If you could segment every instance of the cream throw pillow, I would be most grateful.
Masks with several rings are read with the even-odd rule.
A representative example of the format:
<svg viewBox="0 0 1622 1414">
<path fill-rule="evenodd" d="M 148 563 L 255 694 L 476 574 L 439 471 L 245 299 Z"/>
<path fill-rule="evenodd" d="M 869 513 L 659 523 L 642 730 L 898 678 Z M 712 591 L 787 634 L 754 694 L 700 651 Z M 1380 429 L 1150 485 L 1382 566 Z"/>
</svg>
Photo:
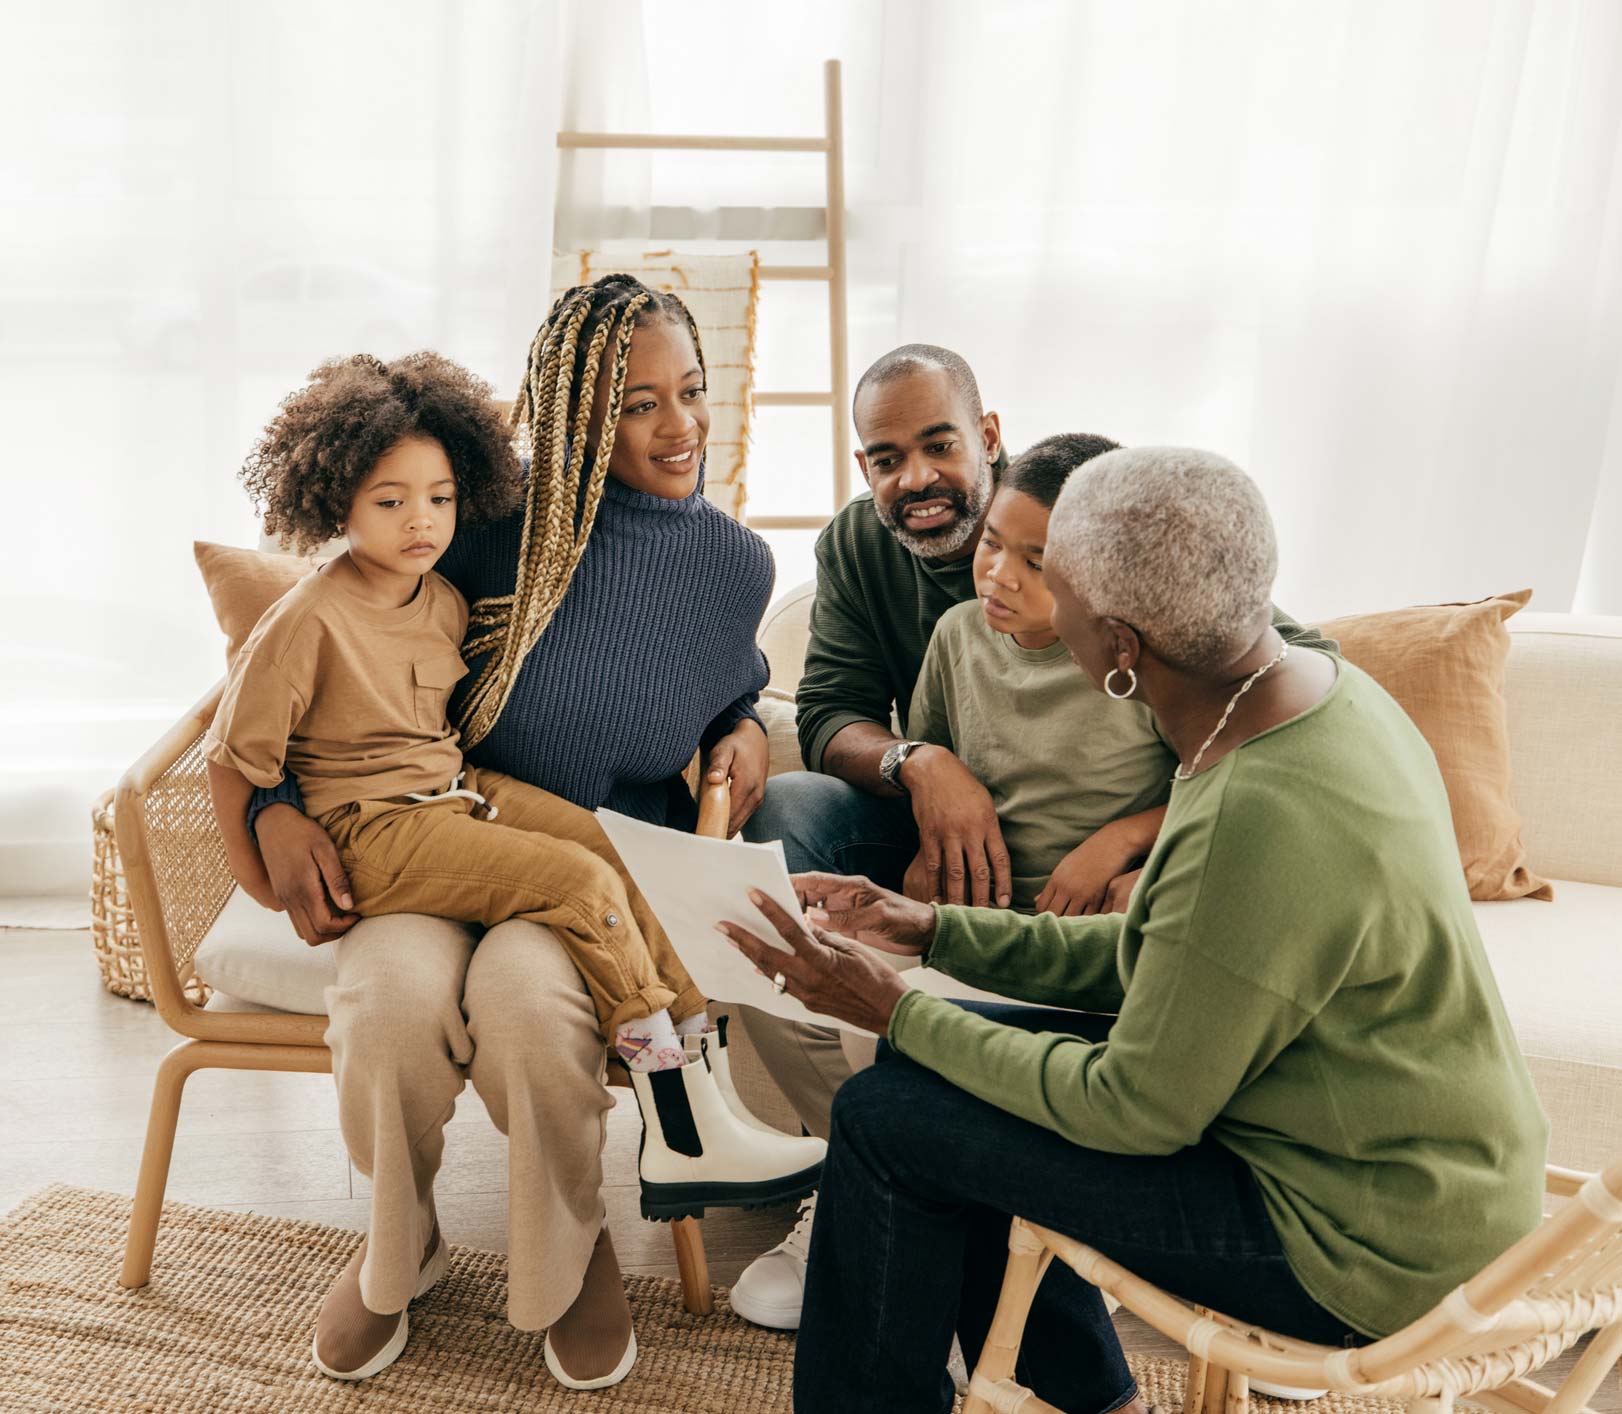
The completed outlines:
<svg viewBox="0 0 1622 1414">
<path fill-rule="evenodd" d="M 1520 818 L 1510 801 L 1511 772 L 1507 718 L 1503 692 L 1510 641 L 1504 622 L 1531 600 L 1531 589 L 1472 603 L 1424 606 L 1331 620 L 1319 626 L 1324 634 L 1339 641 L 1343 656 L 1373 676 L 1406 711 L 1434 750 L 1448 793 L 1460 856 L 1472 899 L 1554 898 L 1551 886 L 1526 868 Z"/>
</svg>

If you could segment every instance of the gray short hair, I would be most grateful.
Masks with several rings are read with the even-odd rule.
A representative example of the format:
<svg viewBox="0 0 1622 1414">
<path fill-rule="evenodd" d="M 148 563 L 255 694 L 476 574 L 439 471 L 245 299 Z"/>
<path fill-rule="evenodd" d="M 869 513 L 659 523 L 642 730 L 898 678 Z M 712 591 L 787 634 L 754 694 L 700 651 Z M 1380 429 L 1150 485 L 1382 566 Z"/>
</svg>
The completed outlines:
<svg viewBox="0 0 1622 1414">
<path fill-rule="evenodd" d="M 1177 666 L 1198 670 L 1226 666 L 1251 646 L 1266 614 L 1277 569 L 1277 548 L 1272 522 L 1258 487 L 1240 468 L 1212 453 L 1173 446 L 1120 449 L 1097 457 L 1071 475 L 1052 511 L 1046 545 L 1046 567 L 1066 581 L 1095 613 L 1129 622 L 1158 656 Z"/>
</svg>

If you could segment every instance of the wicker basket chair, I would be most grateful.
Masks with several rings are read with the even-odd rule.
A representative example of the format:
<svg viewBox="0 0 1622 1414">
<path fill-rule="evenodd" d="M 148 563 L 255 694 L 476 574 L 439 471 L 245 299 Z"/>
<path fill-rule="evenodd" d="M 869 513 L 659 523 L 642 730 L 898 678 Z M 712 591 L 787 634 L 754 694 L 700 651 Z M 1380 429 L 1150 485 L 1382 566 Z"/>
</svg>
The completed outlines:
<svg viewBox="0 0 1622 1414">
<path fill-rule="evenodd" d="M 201 742 L 223 694 L 223 679 L 130 768 L 117 787 L 114 806 L 116 839 L 135 916 L 152 1002 L 167 1025 L 185 1039 L 162 1060 L 157 1075 L 119 1284 L 139 1288 L 149 1278 L 184 1086 L 191 1073 L 204 1068 L 330 1073 L 332 1056 L 323 1039 L 329 1020 L 323 1015 L 207 1010 L 187 996 L 195 953 L 235 888 L 211 806 Z M 689 1217 L 671 1223 L 685 1306 L 693 1314 L 710 1314 L 713 1305 L 700 1222 Z M 705 788 L 700 796 L 699 833 L 724 837 L 731 804 L 725 785 Z M 629 1085 L 624 1068 L 609 1064 L 606 1083 Z"/>
<path fill-rule="evenodd" d="M 1247 1414 L 1250 1378 L 1404 1402 L 1416 1414 L 1446 1414 L 1460 1395 L 1501 1414 L 1590 1414 L 1586 1403 L 1622 1354 L 1622 1165 L 1620 1160 L 1596 1176 L 1549 1167 L 1547 1192 L 1569 1199 L 1554 1215 L 1416 1321 L 1384 1339 L 1359 1348 L 1339 1349 L 1294 1340 L 1182 1302 L 1084 1244 L 1018 1218 L 1011 1224 L 1009 1261 L 994 1321 L 971 1383 L 963 1414 L 1058 1414 L 1057 1410 L 1012 1379 L 1023 1329 L 1039 1281 L 1054 1257 L 1190 1352 L 1185 1414 Z M 1556 1392 L 1526 1378 L 1565 1352 L 1590 1330 L 1598 1333 Z"/>
</svg>

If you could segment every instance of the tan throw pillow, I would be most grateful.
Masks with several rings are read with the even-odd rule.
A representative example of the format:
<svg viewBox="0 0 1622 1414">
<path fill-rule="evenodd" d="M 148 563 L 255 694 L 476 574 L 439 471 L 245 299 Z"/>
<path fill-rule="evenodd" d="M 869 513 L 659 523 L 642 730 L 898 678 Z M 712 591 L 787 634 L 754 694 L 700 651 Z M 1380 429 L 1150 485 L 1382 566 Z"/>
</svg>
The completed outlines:
<svg viewBox="0 0 1622 1414">
<path fill-rule="evenodd" d="M 194 542 L 194 555 L 209 594 L 215 616 L 228 641 L 227 664 L 231 662 L 267 608 L 316 566 L 314 560 L 205 542 Z"/>
<path fill-rule="evenodd" d="M 1550 885 L 1526 869 L 1520 818 L 1510 801 L 1511 774 L 1507 718 L 1503 692 L 1510 641 L 1504 622 L 1531 600 L 1531 589 L 1467 604 L 1424 606 L 1336 619 L 1320 625 L 1322 633 L 1339 641 L 1343 656 L 1373 676 L 1405 710 L 1433 749 L 1448 792 L 1457 842 L 1472 899 L 1554 898 Z"/>
</svg>

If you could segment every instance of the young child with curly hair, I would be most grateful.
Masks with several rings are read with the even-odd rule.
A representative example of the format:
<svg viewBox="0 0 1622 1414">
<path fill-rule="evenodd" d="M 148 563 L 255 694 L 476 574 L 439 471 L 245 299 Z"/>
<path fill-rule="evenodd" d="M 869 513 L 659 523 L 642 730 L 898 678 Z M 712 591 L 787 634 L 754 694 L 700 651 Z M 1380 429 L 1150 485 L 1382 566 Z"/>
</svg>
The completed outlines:
<svg viewBox="0 0 1622 1414">
<path fill-rule="evenodd" d="M 705 1002 L 590 811 L 500 772 L 468 766 L 446 709 L 451 689 L 468 671 L 460 653 L 470 614 L 465 599 L 434 567 L 459 527 L 496 521 L 517 506 L 523 486 L 519 463 L 487 385 L 436 353 L 422 353 L 387 364 L 366 355 L 325 363 L 284 403 L 246 465 L 243 479 L 263 506 L 265 528 L 302 551 L 343 535 L 348 549 L 286 593 L 263 616 L 235 661 L 205 746 L 215 812 L 235 876 L 258 902 L 279 908 L 245 813 L 252 792 L 294 775 L 306 809 L 331 835 L 354 888 L 353 908 L 363 915 L 423 913 L 490 926 L 518 915 L 551 926 L 565 943 L 591 994 L 605 1033 L 629 1068 L 646 1073 L 684 1065 L 683 1033 L 705 1029 Z"/>
</svg>

